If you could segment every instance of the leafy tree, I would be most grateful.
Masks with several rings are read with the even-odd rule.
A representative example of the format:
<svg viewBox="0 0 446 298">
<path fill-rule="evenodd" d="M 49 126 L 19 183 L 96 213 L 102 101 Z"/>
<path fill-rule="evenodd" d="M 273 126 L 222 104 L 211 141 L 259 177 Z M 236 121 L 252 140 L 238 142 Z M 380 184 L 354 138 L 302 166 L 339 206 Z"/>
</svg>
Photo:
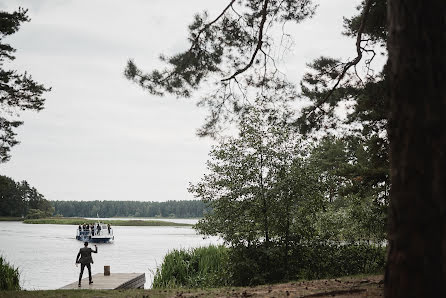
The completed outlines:
<svg viewBox="0 0 446 298">
<path fill-rule="evenodd" d="M 325 201 L 324 205 L 325 209 L 318 216 L 318 227 L 323 239 L 348 241 L 371 240 L 380 243 L 385 239 L 385 225 L 387 214 L 389 185 L 375 185 L 375 180 L 372 173 L 376 170 L 368 153 L 369 148 L 362 142 L 356 138 L 336 138 L 327 136 L 312 150 L 309 161 L 319 178 L 319 183 L 323 186 Z"/>
<path fill-rule="evenodd" d="M 392 183 L 389 240 L 390 247 L 386 277 L 386 296 L 394 297 L 446 295 L 444 268 L 444 232 L 445 164 L 446 131 L 444 123 L 445 111 L 446 36 L 445 31 L 446 1 L 436 0 L 427 3 L 411 0 L 364 0 L 361 6 L 362 14 L 346 21 L 346 35 L 356 36 L 357 57 L 345 62 L 327 57 L 319 58 L 312 65 L 314 72 L 304 77 L 302 91 L 304 96 L 310 99 L 310 104 L 295 122 L 304 131 L 334 128 L 345 121 L 336 117 L 336 107 L 349 103 L 354 107 L 347 119 L 347 123 L 360 122 L 358 134 L 376 149 L 372 155 L 376 165 L 378 182 L 374 186 L 389 185 L 389 175 Z M 266 61 L 271 61 L 267 49 L 272 43 L 265 31 L 265 23 L 280 24 L 290 19 L 296 20 L 300 12 L 311 7 L 309 1 L 232 1 L 214 21 L 208 22 L 198 16 L 191 28 L 191 50 L 165 61 L 173 67 L 169 72 L 156 71 L 146 76 L 130 61 L 125 74 L 153 93 L 160 94 L 165 91 L 187 96 L 207 76 L 217 73 L 222 80 L 222 95 L 210 97 L 205 102 L 212 110 L 202 132 L 211 132 L 225 117 L 220 115 L 228 110 L 237 114 L 244 114 L 246 97 L 225 93 L 231 86 L 229 82 L 236 84 L 241 81 L 247 85 L 261 90 L 254 98 L 256 104 L 265 99 L 262 90 L 275 90 L 283 81 L 269 76 L 272 72 L 256 72 L 261 66 L 270 66 Z M 362 59 L 368 67 L 379 48 L 388 43 L 389 56 L 388 63 L 381 72 L 373 74 L 371 66 L 365 77 L 359 78 L 354 69 Z M 257 34 L 252 38 L 239 38 L 240 43 L 224 44 L 234 39 L 226 38 L 223 32 L 243 33 L 250 30 Z M 236 19 L 236 31 L 226 30 L 223 20 Z M 248 17 L 234 9 L 234 3 L 247 7 Z M 199 57 L 208 57 L 213 53 L 217 59 L 208 63 Z M 222 56 L 226 48 L 235 52 L 234 56 Z M 390 176 L 388 170 L 388 149 L 390 150 Z M 287 9 L 291 13 L 282 15 L 283 9 Z M 386 30 L 386 19 L 390 21 Z M 197 74 L 196 78 L 189 73 Z"/>
<path fill-rule="evenodd" d="M 14 129 L 23 124 L 23 122 L 18 120 L 18 116 L 20 111 L 30 110 L 39 111 L 43 109 L 44 102 L 43 93 L 49 91 L 51 88 L 46 88 L 42 85 L 35 82 L 27 72 L 21 74 L 14 70 L 7 69 L 5 63 L 15 60 L 14 54 L 16 50 L 4 40 L 6 37 L 15 33 L 19 30 L 21 23 L 30 21 L 26 9 L 19 8 L 17 11 L 11 13 L 0 10 L 0 101 L 1 105 L 0 112 L 0 163 L 10 160 L 10 149 L 18 143 Z"/>
<path fill-rule="evenodd" d="M 220 235 L 225 241 L 233 246 L 242 246 L 247 247 L 263 243 L 268 247 L 270 242 L 283 243 L 287 250 L 291 242 L 314 237 L 313 216 L 322 206 L 322 202 L 316 178 L 310 169 L 306 168 L 300 145 L 290 129 L 267 125 L 265 120 L 256 112 L 241 123 L 239 137 L 226 139 L 213 149 L 210 154 L 211 159 L 208 163 L 208 172 L 200 182 L 190 187 L 189 191 L 208 204 L 211 210 L 196 226 L 201 233 L 209 235 Z"/>
<path fill-rule="evenodd" d="M 0 216 L 24 217 L 33 212 L 35 218 L 37 213 L 42 217 L 46 217 L 51 216 L 54 212 L 54 208 L 49 201 L 45 199 L 43 195 L 38 192 L 35 188 L 30 186 L 26 181 L 16 182 L 10 178 L 5 176 L 0 176 Z"/>
</svg>

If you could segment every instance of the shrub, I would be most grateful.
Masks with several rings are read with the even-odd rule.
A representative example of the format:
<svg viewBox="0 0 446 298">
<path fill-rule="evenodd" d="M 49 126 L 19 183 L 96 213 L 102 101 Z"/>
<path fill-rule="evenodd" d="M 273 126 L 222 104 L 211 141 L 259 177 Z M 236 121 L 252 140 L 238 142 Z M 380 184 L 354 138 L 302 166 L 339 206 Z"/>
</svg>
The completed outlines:
<svg viewBox="0 0 446 298">
<path fill-rule="evenodd" d="M 380 273 L 384 271 L 385 257 L 385 248 L 374 244 L 362 243 L 315 242 L 297 243 L 290 246 L 287 253 L 279 243 L 270 242 L 267 246 L 263 243 L 255 245 L 226 248 L 222 246 L 213 246 L 198 248 L 190 250 L 175 250 L 166 255 L 161 267 L 157 269 L 154 279 L 153 288 L 195 287 L 246 286 L 270 283 L 282 282 L 290 280 L 332 278 L 351 275 Z"/>
<path fill-rule="evenodd" d="M 291 280 L 306 279 L 314 279 L 331 278 L 351 275 L 364 274 L 371 274 L 383 272 L 385 263 L 385 247 L 363 243 L 346 244 L 342 243 L 314 242 L 308 242 L 291 245 L 287 254 L 281 245 L 270 243 L 268 249 L 264 243 L 256 246 L 236 248 L 231 250 L 230 257 L 230 268 L 233 279 L 233 285 L 241 286 L 280 282 Z"/>
<path fill-rule="evenodd" d="M 51 216 L 51 212 L 45 211 L 38 209 L 29 209 L 28 213 L 26 217 L 26 219 L 39 219 L 49 217 Z"/>
<path fill-rule="evenodd" d="M 228 249 L 223 246 L 212 246 L 202 247 L 186 250 L 174 250 L 170 252 L 165 256 L 161 267 L 157 269 L 154 277 L 153 288 L 164 288 L 187 287 L 191 288 L 198 287 L 217 287 L 229 285 L 228 274 Z"/>
<path fill-rule="evenodd" d="M 4 258 L 0 256 L 0 290 L 20 290 L 19 281 L 19 274 L 18 269 L 15 268 L 7 263 Z"/>
</svg>

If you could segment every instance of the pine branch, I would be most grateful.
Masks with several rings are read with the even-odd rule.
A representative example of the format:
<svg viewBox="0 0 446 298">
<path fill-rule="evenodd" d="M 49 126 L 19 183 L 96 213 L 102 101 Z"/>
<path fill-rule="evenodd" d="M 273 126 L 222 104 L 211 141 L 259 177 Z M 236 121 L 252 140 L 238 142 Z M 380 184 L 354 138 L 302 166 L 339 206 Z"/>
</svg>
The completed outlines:
<svg viewBox="0 0 446 298">
<path fill-rule="evenodd" d="M 229 77 L 221 80 L 223 82 L 228 81 L 235 78 L 238 75 L 244 72 L 252 66 L 254 62 L 255 58 L 257 54 L 261 49 L 263 44 L 263 31 L 267 16 L 267 12 L 268 4 L 269 0 L 264 0 L 264 1 L 261 13 L 262 17 L 259 27 L 259 34 L 257 44 L 255 49 L 248 64 L 244 67 L 240 69 L 239 69 L 233 74 Z"/>
<path fill-rule="evenodd" d="M 323 104 L 327 102 L 337 88 L 349 69 L 354 66 L 355 66 L 361 61 L 363 54 L 363 50 L 361 46 L 361 42 L 363 41 L 362 36 L 370 9 L 373 0 L 367 0 L 367 1 L 362 14 L 360 27 L 359 27 L 357 36 L 356 41 L 356 47 L 357 57 L 351 61 L 345 64 L 345 65 L 334 86 L 330 90 L 323 100 L 318 103 L 310 113 L 311 115 L 315 110 L 320 109 Z"/>
</svg>

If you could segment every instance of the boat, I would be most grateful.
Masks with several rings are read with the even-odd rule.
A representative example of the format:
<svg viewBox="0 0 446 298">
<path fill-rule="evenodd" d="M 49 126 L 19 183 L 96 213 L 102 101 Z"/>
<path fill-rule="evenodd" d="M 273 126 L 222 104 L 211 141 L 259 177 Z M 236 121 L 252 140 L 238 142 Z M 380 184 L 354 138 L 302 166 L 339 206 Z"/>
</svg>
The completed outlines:
<svg viewBox="0 0 446 298">
<path fill-rule="evenodd" d="M 114 239 L 113 230 L 106 224 L 102 223 L 99 221 L 94 224 L 94 228 L 90 230 L 90 226 L 88 224 L 88 228 L 83 229 L 83 225 L 79 225 L 77 230 L 76 239 L 84 242 L 99 243 L 107 243 Z"/>
</svg>

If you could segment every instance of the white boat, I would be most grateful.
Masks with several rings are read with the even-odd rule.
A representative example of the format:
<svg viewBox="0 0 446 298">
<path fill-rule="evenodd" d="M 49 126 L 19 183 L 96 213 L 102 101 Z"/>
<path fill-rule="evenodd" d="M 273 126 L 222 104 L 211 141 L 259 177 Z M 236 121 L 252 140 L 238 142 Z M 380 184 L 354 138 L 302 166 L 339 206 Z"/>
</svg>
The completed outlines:
<svg viewBox="0 0 446 298">
<path fill-rule="evenodd" d="M 93 226 L 94 227 L 92 230 L 90 224 L 85 227 L 80 224 L 77 230 L 76 239 L 84 242 L 101 243 L 106 243 L 114 240 L 113 229 L 108 225 L 100 222 L 96 222 Z"/>
</svg>

